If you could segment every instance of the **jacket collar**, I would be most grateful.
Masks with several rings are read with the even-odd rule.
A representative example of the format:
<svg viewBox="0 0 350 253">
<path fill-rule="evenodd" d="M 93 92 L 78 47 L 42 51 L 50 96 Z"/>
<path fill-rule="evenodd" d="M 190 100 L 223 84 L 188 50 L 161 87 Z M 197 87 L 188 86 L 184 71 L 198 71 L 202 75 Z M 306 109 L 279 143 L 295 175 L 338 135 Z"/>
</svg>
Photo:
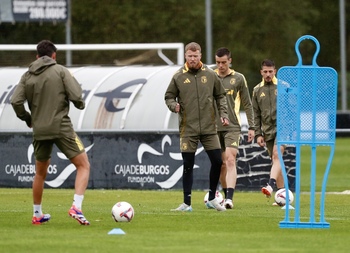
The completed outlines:
<svg viewBox="0 0 350 253">
<path fill-rule="evenodd" d="M 272 83 L 275 85 L 277 85 L 278 80 L 277 79 L 275 76 L 272 80 Z M 264 80 L 263 78 L 261 84 L 262 82 L 262 86 L 264 86 L 266 84 Z"/>
<path fill-rule="evenodd" d="M 224 77 L 228 76 L 236 74 L 234 73 L 236 72 L 232 69 L 228 69 L 230 70 L 229 73 Z M 219 72 L 217 68 L 213 71 L 215 71 L 218 76 L 219 76 Z"/>
<path fill-rule="evenodd" d="M 184 68 L 183 72 L 192 72 L 190 68 L 188 67 L 187 62 L 184 64 Z M 199 69 L 204 70 L 205 69 L 205 65 L 200 61 L 198 65 L 199 65 L 198 71 Z"/>
</svg>

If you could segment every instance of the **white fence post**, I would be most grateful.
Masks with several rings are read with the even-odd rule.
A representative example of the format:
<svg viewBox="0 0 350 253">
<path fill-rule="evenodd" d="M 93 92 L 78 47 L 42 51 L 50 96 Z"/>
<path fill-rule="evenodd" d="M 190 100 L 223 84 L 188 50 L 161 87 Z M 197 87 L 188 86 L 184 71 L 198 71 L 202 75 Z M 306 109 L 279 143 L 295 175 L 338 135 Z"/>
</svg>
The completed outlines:
<svg viewBox="0 0 350 253">
<path fill-rule="evenodd" d="M 66 51 L 70 50 L 75 51 L 103 50 L 158 50 L 158 54 L 160 58 L 164 60 L 167 64 L 171 65 L 171 60 L 166 57 L 162 52 L 162 50 L 167 49 L 172 49 L 177 50 L 177 65 L 181 65 L 184 64 L 184 43 L 128 43 L 126 44 L 56 44 L 57 49 Z M 32 51 L 36 50 L 37 45 L 31 44 L 0 44 L 0 51 Z"/>
</svg>

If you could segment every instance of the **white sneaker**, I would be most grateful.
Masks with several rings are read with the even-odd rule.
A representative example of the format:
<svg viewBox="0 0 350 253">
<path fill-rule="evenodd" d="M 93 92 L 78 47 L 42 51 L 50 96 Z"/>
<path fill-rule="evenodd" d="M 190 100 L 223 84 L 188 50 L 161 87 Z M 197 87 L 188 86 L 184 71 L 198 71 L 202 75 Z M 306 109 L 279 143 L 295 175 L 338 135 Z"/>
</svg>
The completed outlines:
<svg viewBox="0 0 350 253">
<path fill-rule="evenodd" d="M 212 206 L 213 204 L 214 208 L 218 211 L 226 211 L 226 208 L 224 206 L 220 205 L 220 204 L 216 198 L 212 199 L 214 200 L 208 201 Z"/>
<path fill-rule="evenodd" d="M 208 209 L 215 209 L 215 208 L 208 200 L 205 204 Z"/>
<path fill-rule="evenodd" d="M 227 209 L 233 209 L 233 201 L 230 199 L 225 199 L 224 203 L 224 207 Z"/>
<path fill-rule="evenodd" d="M 192 211 L 192 207 L 191 206 L 184 203 L 182 203 L 179 207 L 175 209 L 171 209 L 171 211 L 179 211 L 186 212 L 190 212 Z"/>
<path fill-rule="evenodd" d="M 273 190 L 272 188 L 268 183 L 267 186 L 263 187 L 261 190 L 263 194 L 265 194 L 266 197 L 269 198 L 271 197 Z"/>
</svg>

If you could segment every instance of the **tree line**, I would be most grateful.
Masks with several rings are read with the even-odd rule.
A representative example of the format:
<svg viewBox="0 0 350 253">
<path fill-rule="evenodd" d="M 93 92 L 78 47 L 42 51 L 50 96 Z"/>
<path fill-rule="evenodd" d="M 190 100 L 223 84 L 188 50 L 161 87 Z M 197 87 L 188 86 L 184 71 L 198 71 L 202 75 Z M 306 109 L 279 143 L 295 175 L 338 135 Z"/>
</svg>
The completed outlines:
<svg viewBox="0 0 350 253">
<path fill-rule="evenodd" d="M 339 1 L 300 0 L 286 1 L 274 0 L 270 1 L 236 0 L 211 0 L 212 30 L 213 45 L 212 52 L 222 46 L 227 47 L 231 50 L 233 59 L 232 64 L 234 69 L 246 75 L 250 86 L 254 86 L 260 79 L 259 73 L 260 63 L 264 58 L 270 58 L 274 60 L 277 67 L 286 66 L 293 66 L 297 64 L 297 57 L 294 49 L 295 43 L 300 36 L 307 34 L 315 36 L 319 40 L 321 48 L 317 61 L 319 66 L 330 66 L 339 71 L 340 67 Z M 71 0 L 71 31 L 73 44 L 106 43 L 156 43 L 181 42 L 185 44 L 192 41 L 198 42 L 202 47 L 202 60 L 206 61 L 205 6 L 205 0 L 102 0 Z M 58 44 L 64 44 L 66 40 L 66 28 L 64 23 L 0 23 L 1 36 L 0 44 L 34 44 L 43 39 L 49 39 Z M 165 64 L 153 52 L 130 51 L 104 51 L 79 51 L 73 52 L 73 63 L 79 65 L 112 65 L 122 62 L 136 64 Z M 0 52 L 0 66 L 26 66 L 33 60 L 33 52 Z M 305 64 L 311 63 L 315 48 L 314 43 L 301 43 L 300 50 Z M 347 29 L 347 59 L 350 59 L 350 14 L 346 17 Z M 176 52 L 169 51 L 164 53 L 176 63 Z M 65 64 L 65 53 L 60 53 L 58 61 Z M 127 61 L 134 58 L 141 54 L 145 57 L 138 57 L 139 61 Z M 350 13 L 350 7 L 348 3 L 346 13 Z M 214 63 L 214 54 L 212 58 Z"/>
</svg>

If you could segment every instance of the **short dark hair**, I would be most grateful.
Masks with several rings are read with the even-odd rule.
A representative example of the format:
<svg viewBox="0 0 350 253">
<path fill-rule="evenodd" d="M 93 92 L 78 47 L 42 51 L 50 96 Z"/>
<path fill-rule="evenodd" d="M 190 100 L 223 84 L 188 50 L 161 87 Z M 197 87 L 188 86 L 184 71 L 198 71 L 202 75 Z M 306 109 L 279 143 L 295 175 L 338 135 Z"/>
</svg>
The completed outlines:
<svg viewBox="0 0 350 253">
<path fill-rule="evenodd" d="M 275 64 L 273 60 L 268 59 L 264 59 L 261 64 L 261 70 L 263 66 L 271 67 L 275 67 Z"/>
<path fill-rule="evenodd" d="M 219 57 L 223 57 L 223 56 L 227 55 L 228 59 L 232 58 L 231 57 L 231 52 L 229 51 L 230 50 L 224 47 L 220 47 L 222 48 L 217 49 L 216 53 L 214 54 Z"/>
<path fill-rule="evenodd" d="M 53 53 L 54 53 L 58 50 L 57 49 L 53 43 L 51 41 L 47 40 L 43 40 L 39 42 L 37 46 L 37 53 L 39 57 L 46 56 L 47 56 L 51 57 Z"/>
<path fill-rule="evenodd" d="M 201 52 L 201 48 L 199 44 L 195 42 L 192 42 L 188 43 L 185 47 L 185 52 L 189 51 L 187 50 L 195 51 L 199 50 L 199 52 Z"/>
</svg>

